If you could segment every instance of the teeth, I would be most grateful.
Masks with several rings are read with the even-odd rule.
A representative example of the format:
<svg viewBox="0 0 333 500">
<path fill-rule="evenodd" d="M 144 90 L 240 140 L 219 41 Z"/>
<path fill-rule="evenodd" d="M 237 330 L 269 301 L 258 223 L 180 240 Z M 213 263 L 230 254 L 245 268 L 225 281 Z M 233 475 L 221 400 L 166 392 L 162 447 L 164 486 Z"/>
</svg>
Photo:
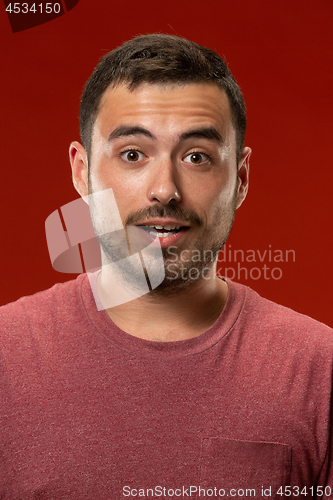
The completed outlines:
<svg viewBox="0 0 333 500">
<path fill-rule="evenodd" d="M 170 225 L 166 226 L 154 225 L 156 226 L 150 225 L 146 225 L 142 227 L 149 233 L 149 234 L 155 238 L 157 237 L 162 238 L 168 237 L 177 233 L 178 229 L 182 226 L 172 226 Z M 162 232 L 160 231 L 164 229 L 168 231 L 169 232 Z"/>
<path fill-rule="evenodd" d="M 177 230 L 182 226 L 170 225 L 163 226 L 161 225 L 150 225 L 146 227 L 151 227 L 160 230 L 164 229 L 167 230 L 173 230 L 177 229 Z"/>
<path fill-rule="evenodd" d="M 176 233 L 171 233 L 169 232 L 165 233 L 150 231 L 150 233 L 152 236 L 161 238 L 170 236 L 171 235 Z"/>
</svg>

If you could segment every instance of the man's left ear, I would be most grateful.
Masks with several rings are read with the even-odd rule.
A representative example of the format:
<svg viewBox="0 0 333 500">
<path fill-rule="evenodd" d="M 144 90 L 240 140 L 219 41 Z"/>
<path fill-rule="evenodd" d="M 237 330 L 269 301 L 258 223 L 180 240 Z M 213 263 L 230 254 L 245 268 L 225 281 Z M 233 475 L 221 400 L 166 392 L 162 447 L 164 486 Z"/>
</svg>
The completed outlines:
<svg viewBox="0 0 333 500">
<path fill-rule="evenodd" d="M 238 192 L 237 197 L 236 208 L 240 207 L 246 197 L 248 191 L 249 179 L 249 159 L 252 151 L 249 147 L 245 147 L 243 150 L 238 162 Z"/>
</svg>

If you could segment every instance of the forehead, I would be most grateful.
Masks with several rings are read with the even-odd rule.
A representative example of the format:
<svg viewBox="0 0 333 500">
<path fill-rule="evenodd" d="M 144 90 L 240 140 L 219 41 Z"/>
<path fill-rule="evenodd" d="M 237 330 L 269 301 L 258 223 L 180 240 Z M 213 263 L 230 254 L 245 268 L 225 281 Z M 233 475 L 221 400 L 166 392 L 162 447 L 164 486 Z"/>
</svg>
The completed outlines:
<svg viewBox="0 0 333 500">
<path fill-rule="evenodd" d="M 104 136 L 108 135 L 112 130 L 120 125 L 128 125 L 139 124 L 155 131 L 155 135 L 178 133 L 197 126 L 215 126 L 223 136 L 228 132 L 234 132 L 232 124 L 229 100 L 225 92 L 216 85 L 207 83 L 181 85 L 177 84 L 149 84 L 145 83 L 130 91 L 125 84 L 120 85 L 114 88 L 109 87 L 102 97 L 94 127 L 93 136 L 96 132 Z"/>
</svg>

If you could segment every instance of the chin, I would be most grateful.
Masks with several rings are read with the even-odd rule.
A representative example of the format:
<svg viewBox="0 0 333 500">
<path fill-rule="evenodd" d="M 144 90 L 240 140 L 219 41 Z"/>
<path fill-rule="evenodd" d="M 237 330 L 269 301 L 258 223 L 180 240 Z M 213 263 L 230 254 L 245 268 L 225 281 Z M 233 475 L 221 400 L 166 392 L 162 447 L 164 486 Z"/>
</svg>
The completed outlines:
<svg viewBox="0 0 333 500">
<path fill-rule="evenodd" d="M 171 262 L 165 259 L 165 277 L 162 283 L 154 289 L 150 291 L 150 295 L 161 295 L 168 296 L 180 294 L 189 289 L 196 286 L 204 280 L 207 281 L 211 278 L 211 271 L 214 261 L 196 262 L 191 261 L 186 263 L 182 262 Z"/>
</svg>

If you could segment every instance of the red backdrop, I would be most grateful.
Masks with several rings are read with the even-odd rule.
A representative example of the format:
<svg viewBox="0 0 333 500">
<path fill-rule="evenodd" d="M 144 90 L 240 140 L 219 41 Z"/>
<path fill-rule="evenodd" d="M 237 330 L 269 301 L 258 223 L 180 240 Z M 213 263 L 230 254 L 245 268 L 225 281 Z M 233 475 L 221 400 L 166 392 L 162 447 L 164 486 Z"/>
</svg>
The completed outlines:
<svg viewBox="0 0 333 500">
<path fill-rule="evenodd" d="M 332 287 L 332 193 L 333 176 L 331 147 L 332 95 L 332 40 L 333 6 L 329 0 L 284 0 L 277 2 L 239 0 L 235 2 L 225 1 L 169 0 L 165 3 L 144 0 L 102 1 L 81 0 L 68 13 L 45 24 L 13 34 L 3 4 L 0 6 L 1 68 L 1 244 L 0 248 L 1 276 L 0 305 L 49 287 L 58 281 L 64 281 L 74 276 L 56 273 L 51 267 L 45 239 L 44 221 L 51 212 L 78 197 L 72 186 L 67 152 L 70 141 L 78 138 L 78 105 L 83 86 L 100 56 L 135 35 L 156 32 L 177 34 L 214 49 L 226 58 L 243 91 L 247 105 L 249 122 L 246 144 L 253 148 L 249 197 L 237 213 L 234 227 L 226 248 L 231 251 L 231 262 L 220 262 L 221 273 L 227 267 L 230 278 L 241 266 L 239 280 L 267 297 L 333 326 Z"/>
</svg>

